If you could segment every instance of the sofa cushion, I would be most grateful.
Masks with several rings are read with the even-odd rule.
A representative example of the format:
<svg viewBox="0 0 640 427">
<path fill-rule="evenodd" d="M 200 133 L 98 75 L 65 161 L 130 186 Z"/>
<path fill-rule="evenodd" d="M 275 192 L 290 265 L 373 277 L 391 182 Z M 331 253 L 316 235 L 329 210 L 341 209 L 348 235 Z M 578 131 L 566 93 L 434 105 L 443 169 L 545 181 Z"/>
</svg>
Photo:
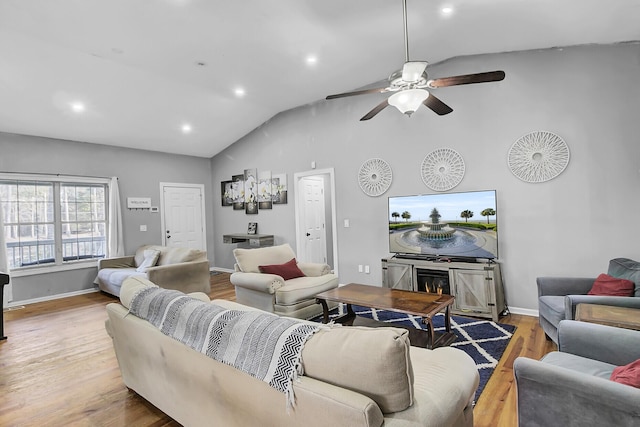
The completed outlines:
<svg viewBox="0 0 640 427">
<path fill-rule="evenodd" d="M 613 381 L 623 384 L 631 386 L 636 388 L 640 388 L 640 358 L 626 365 L 614 368 L 610 378 Z"/>
<path fill-rule="evenodd" d="M 297 263 L 295 258 L 292 258 L 291 260 L 283 264 L 265 265 L 260 265 L 259 269 L 261 273 L 275 274 L 281 277 L 286 281 L 291 279 L 305 276 L 305 274 L 298 268 Z"/>
<path fill-rule="evenodd" d="M 565 319 L 565 296 L 545 295 L 539 297 L 538 301 L 539 303 L 539 315 L 550 322 L 553 325 L 557 327 L 560 321 Z"/>
<path fill-rule="evenodd" d="M 136 250 L 135 257 L 136 266 L 139 266 L 144 260 L 144 252 L 147 250 L 157 250 L 161 252 L 156 265 L 159 266 L 206 259 L 206 253 L 200 250 L 188 248 L 170 247 L 155 245 L 143 245 Z"/>
<path fill-rule="evenodd" d="M 640 297 L 640 262 L 625 258 L 618 258 L 610 260 L 607 274 L 614 277 L 626 279 L 634 282 L 635 286 L 634 297 Z"/>
<path fill-rule="evenodd" d="M 333 326 L 331 329 L 319 331 L 307 341 L 302 353 L 302 363 L 304 375 L 366 395 L 377 403 L 383 413 L 402 411 L 413 404 L 413 383 L 414 379 L 410 355 L 410 345 L 407 330 L 398 328 L 378 328 Z"/>
<path fill-rule="evenodd" d="M 314 299 L 316 294 L 332 289 L 338 286 L 338 279 L 336 275 L 331 274 L 315 277 L 301 277 L 288 280 L 279 288 L 275 291 L 275 302 L 279 305 L 288 305 L 296 303 L 303 300 Z"/>
<path fill-rule="evenodd" d="M 197 261 L 201 260 L 206 259 L 206 253 L 200 250 L 188 248 L 171 247 L 161 252 L 157 265 L 161 266 L 166 265 L 188 262 Z"/>
<path fill-rule="evenodd" d="M 541 360 L 545 363 L 586 374 L 605 379 L 609 379 L 615 366 L 604 362 L 579 356 L 573 354 L 556 351 L 552 351 L 543 357 Z"/>
<path fill-rule="evenodd" d="M 632 281 L 625 279 L 612 277 L 606 274 L 600 274 L 595 281 L 591 289 L 587 295 L 613 296 L 624 296 L 626 297 L 633 296 L 634 292 L 634 284 Z"/>
<path fill-rule="evenodd" d="M 148 268 L 154 266 L 157 262 L 160 255 L 160 251 L 158 250 L 148 249 L 143 252 L 144 256 L 144 260 L 135 270 L 142 273 L 146 272 Z"/>
<path fill-rule="evenodd" d="M 263 265 L 282 264 L 287 262 L 296 256 L 289 244 L 285 244 L 276 246 L 251 249 L 237 248 L 233 250 L 233 253 L 240 271 L 247 273 L 260 273 L 259 265 Z"/>
<path fill-rule="evenodd" d="M 125 280 L 130 277 L 139 277 L 146 278 L 146 273 L 137 272 L 135 268 L 106 268 L 98 270 L 98 280 L 108 285 L 113 288 L 120 288 Z"/>
</svg>

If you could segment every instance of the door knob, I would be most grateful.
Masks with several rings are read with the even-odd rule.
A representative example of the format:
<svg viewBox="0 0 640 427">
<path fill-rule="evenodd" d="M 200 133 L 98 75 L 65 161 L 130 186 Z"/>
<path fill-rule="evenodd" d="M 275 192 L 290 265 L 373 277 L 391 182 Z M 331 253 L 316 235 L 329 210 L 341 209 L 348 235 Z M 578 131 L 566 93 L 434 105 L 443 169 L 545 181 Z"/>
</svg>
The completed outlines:
<svg viewBox="0 0 640 427">
<path fill-rule="evenodd" d="M 167 235 L 167 238 L 171 238 L 171 236 L 169 235 Z"/>
<path fill-rule="evenodd" d="M 307 238 L 309 235 L 310 237 L 310 233 L 306 233 Z"/>
</svg>

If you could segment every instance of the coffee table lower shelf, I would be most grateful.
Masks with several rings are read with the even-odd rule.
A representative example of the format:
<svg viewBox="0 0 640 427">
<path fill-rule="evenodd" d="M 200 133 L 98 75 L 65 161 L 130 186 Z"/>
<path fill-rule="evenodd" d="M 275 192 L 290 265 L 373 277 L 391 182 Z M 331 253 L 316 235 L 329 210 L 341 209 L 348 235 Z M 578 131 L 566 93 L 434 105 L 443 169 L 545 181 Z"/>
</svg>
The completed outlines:
<svg viewBox="0 0 640 427">
<path fill-rule="evenodd" d="M 413 346 L 430 349 L 447 346 L 454 342 L 457 338 L 455 334 L 451 332 L 434 332 L 434 344 L 431 343 L 431 335 L 428 331 L 406 326 L 386 323 L 365 317 L 347 313 L 332 320 L 336 323 L 348 326 L 385 327 L 393 327 L 402 328 L 408 330 L 410 343 Z"/>
</svg>

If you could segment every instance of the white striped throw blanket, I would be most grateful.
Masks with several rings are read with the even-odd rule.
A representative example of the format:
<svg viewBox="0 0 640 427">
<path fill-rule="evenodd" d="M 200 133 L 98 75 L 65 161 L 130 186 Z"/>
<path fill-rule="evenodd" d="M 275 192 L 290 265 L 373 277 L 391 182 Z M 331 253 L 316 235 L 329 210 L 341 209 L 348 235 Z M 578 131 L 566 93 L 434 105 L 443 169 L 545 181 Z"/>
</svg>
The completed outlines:
<svg viewBox="0 0 640 427">
<path fill-rule="evenodd" d="M 286 394 L 288 409 L 294 402 L 292 383 L 297 372 L 303 347 L 307 339 L 321 327 L 259 311 L 228 310 L 215 304 L 207 303 L 187 295 L 179 291 L 153 287 L 148 287 L 135 294 L 130 305 L 130 313 L 148 321 L 163 333 L 200 352 L 218 361 L 229 365 L 267 383 L 272 387 Z"/>
</svg>

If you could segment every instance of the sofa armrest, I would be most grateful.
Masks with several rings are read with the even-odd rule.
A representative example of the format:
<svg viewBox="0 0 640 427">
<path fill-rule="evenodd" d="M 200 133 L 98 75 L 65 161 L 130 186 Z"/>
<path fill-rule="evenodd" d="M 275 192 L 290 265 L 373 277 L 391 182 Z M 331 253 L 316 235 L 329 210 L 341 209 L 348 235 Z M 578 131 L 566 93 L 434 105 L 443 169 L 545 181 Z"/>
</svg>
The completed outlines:
<svg viewBox="0 0 640 427">
<path fill-rule="evenodd" d="M 559 323 L 558 332 L 558 347 L 559 351 L 619 366 L 625 365 L 634 361 L 640 357 L 640 331 L 626 329 L 585 322 L 569 320 L 563 320 Z"/>
<path fill-rule="evenodd" d="M 230 275 L 230 281 L 234 286 L 238 286 L 257 291 L 273 294 L 284 285 L 284 279 L 280 276 L 274 274 L 256 273 L 235 272 Z"/>
<path fill-rule="evenodd" d="M 106 268 L 135 268 L 135 260 L 133 255 L 131 256 L 119 257 L 99 259 L 98 262 L 98 270 Z"/>
<path fill-rule="evenodd" d="M 538 296 L 552 295 L 559 296 L 574 294 L 586 294 L 592 287 L 596 279 L 594 278 L 580 278 L 558 277 L 539 277 L 536 279 L 538 290 Z"/>
<path fill-rule="evenodd" d="M 311 277 L 316 277 L 331 273 L 331 267 L 327 264 L 318 263 L 298 262 L 298 267 L 306 276 Z"/>
<path fill-rule="evenodd" d="M 569 426 L 594 425 L 635 425 L 639 415 L 640 390 L 635 388 L 597 377 L 523 357 L 517 357 L 513 366 L 517 389 L 517 407 L 519 427 L 562 425 Z"/>
<path fill-rule="evenodd" d="M 587 295 L 565 295 L 565 319 L 571 320 L 575 319 L 575 315 L 578 304 L 594 304 L 614 306 L 633 308 L 637 308 L 640 309 L 640 298 L 633 297 L 611 296 Z"/>
<path fill-rule="evenodd" d="M 159 286 L 168 289 L 180 289 L 179 284 L 189 282 L 204 281 L 208 283 L 210 279 L 209 264 L 209 260 L 203 260 L 199 261 L 194 261 L 151 267 L 147 269 L 147 276 L 150 281 Z"/>
</svg>

